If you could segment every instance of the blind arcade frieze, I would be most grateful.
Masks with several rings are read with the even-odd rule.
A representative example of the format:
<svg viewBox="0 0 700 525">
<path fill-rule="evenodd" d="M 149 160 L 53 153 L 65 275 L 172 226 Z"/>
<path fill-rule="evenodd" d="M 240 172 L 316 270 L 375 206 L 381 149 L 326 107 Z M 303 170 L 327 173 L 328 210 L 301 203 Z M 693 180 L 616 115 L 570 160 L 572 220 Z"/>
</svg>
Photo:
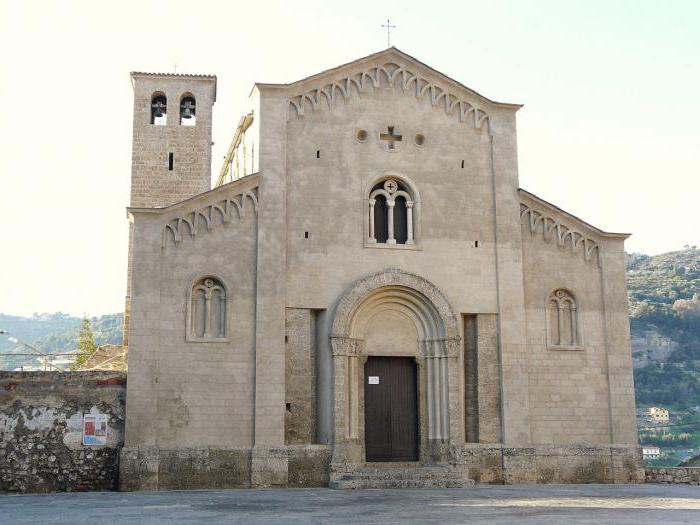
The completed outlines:
<svg viewBox="0 0 700 525">
<path fill-rule="evenodd" d="M 242 219 L 252 209 L 252 213 L 257 213 L 258 201 L 255 190 L 247 191 L 225 198 L 214 203 L 191 211 L 182 216 L 172 219 L 165 224 L 164 231 L 166 239 L 171 239 L 176 246 L 180 244 L 184 235 L 188 234 L 193 238 L 200 232 L 203 225 L 205 231 L 210 231 L 216 226 L 229 223 L 233 218 Z"/>
<path fill-rule="evenodd" d="M 489 115 L 474 103 L 466 101 L 442 87 L 399 64 L 388 62 L 328 83 L 322 86 L 294 96 L 289 99 L 289 107 L 300 117 L 304 116 L 307 108 L 313 112 L 321 106 L 324 100 L 328 108 L 332 110 L 337 101 L 348 102 L 353 90 L 360 96 L 368 91 L 368 88 L 377 89 L 385 82 L 389 87 L 400 88 L 403 93 L 409 93 L 420 99 L 424 97 L 428 97 L 432 105 L 442 107 L 447 115 L 457 115 L 460 122 L 468 122 L 473 124 L 475 128 L 489 127 Z"/>
<path fill-rule="evenodd" d="M 581 247 L 586 261 L 595 259 L 600 266 L 600 247 L 596 241 L 580 232 L 573 229 L 554 218 L 532 208 L 525 204 L 521 203 L 520 208 L 520 212 L 521 220 L 527 221 L 531 235 L 533 235 L 541 233 L 545 241 L 556 241 L 558 247 L 570 247 L 572 253 Z"/>
</svg>

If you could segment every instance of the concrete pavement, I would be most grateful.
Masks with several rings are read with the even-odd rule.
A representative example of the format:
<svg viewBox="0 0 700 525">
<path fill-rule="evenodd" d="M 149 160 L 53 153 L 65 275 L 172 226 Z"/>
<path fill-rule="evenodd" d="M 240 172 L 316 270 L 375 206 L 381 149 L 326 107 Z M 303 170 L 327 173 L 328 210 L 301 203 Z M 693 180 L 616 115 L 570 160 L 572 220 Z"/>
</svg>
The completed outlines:
<svg viewBox="0 0 700 525">
<path fill-rule="evenodd" d="M 121 493 L 68 493 L 37 495 L 0 494 L 0 524 L 161 524 L 165 523 L 248 524 L 294 524 L 317 523 L 368 524 L 420 523 L 441 524 L 486 523 L 490 525 L 509 524 L 634 524 L 661 523 L 665 524 L 700 523 L 700 487 L 684 485 L 566 485 L 498 486 L 478 485 L 472 489 L 337 491 L 325 489 L 271 490 L 221 490 Z"/>
</svg>

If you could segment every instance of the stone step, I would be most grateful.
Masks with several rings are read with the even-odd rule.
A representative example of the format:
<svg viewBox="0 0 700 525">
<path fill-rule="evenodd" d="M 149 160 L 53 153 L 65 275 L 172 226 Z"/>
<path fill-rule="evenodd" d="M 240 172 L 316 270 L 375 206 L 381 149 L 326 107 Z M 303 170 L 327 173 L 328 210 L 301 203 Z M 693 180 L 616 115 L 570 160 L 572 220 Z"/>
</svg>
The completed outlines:
<svg viewBox="0 0 700 525">
<path fill-rule="evenodd" d="M 465 479 L 462 472 L 446 466 L 383 465 L 381 466 L 363 467 L 351 473 L 331 475 L 330 488 L 337 489 L 380 489 L 403 488 L 463 488 L 473 486 L 475 481 L 469 479 Z"/>
</svg>

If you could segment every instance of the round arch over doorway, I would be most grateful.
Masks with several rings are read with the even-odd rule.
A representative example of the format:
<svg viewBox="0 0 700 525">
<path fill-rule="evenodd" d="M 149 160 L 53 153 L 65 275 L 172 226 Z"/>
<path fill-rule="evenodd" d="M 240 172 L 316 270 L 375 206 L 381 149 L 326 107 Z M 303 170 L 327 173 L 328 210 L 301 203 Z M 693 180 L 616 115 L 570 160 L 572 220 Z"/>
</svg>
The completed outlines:
<svg viewBox="0 0 700 525">
<path fill-rule="evenodd" d="M 389 269 L 363 278 L 350 287 L 339 301 L 332 324 L 331 341 L 334 363 L 334 436 L 333 463 L 336 468 L 346 469 L 350 465 L 359 465 L 365 462 L 364 401 L 364 366 L 368 356 L 387 355 L 367 347 L 367 332 L 372 320 L 382 316 L 397 316 L 416 329 L 410 331 L 417 340 L 415 344 L 394 355 L 414 358 L 418 369 L 418 385 L 420 442 L 419 457 L 422 462 L 445 461 L 449 442 L 460 437 L 461 412 L 459 358 L 461 339 L 456 315 L 442 292 L 431 282 L 417 275 L 396 269 Z"/>
</svg>

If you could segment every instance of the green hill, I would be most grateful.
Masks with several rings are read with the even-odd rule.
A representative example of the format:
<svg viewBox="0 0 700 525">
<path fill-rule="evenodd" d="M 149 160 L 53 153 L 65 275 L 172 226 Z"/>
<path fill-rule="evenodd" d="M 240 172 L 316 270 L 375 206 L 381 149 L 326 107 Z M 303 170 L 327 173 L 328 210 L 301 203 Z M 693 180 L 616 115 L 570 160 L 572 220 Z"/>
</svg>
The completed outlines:
<svg viewBox="0 0 700 525">
<path fill-rule="evenodd" d="M 694 408 L 700 404 L 700 250 L 696 247 L 688 247 L 681 251 L 667 253 L 651 257 L 634 253 L 627 257 L 627 274 L 633 354 L 635 366 L 635 380 L 637 403 L 641 405 L 660 404 L 682 409 Z"/>
<path fill-rule="evenodd" d="M 7 330 L 9 335 L 27 343 L 46 353 L 63 353 L 75 351 L 77 347 L 78 334 L 82 319 L 58 312 L 51 314 L 35 314 L 31 317 L 24 317 L 0 314 L 0 329 Z M 91 318 L 90 321 L 97 345 L 108 344 L 121 344 L 122 338 L 122 332 L 123 314 L 109 314 L 103 316 Z M 38 360 L 29 356 L 12 356 L 17 353 L 30 353 L 23 345 L 12 343 L 7 336 L 0 336 L 0 369 L 11 370 L 23 366 L 36 365 Z"/>
</svg>

